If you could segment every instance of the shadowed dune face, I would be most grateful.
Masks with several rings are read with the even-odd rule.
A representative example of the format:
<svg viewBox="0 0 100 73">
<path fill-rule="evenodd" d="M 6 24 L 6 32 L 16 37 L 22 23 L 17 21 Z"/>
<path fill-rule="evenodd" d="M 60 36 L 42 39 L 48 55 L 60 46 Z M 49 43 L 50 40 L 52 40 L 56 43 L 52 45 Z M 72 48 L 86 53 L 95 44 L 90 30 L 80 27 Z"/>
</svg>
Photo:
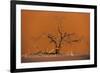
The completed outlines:
<svg viewBox="0 0 100 73">
<path fill-rule="evenodd" d="M 61 12 L 43 11 L 26 10 L 22 10 L 21 13 L 21 46 L 21 62 L 36 62 L 49 61 L 53 61 L 70 60 L 82 60 L 89 59 L 90 55 L 90 14 L 88 13 L 70 12 Z M 81 42 L 71 43 L 70 44 L 67 42 L 66 41 L 67 38 L 66 37 L 62 43 L 60 50 L 61 55 L 59 55 L 53 56 L 56 54 L 52 55 L 44 54 L 38 55 L 40 54 L 34 55 L 34 53 L 41 52 L 39 53 L 47 52 L 45 53 L 53 52 L 55 48 L 55 47 L 54 43 L 50 43 L 50 39 L 48 39 L 47 34 L 51 34 L 56 38 L 57 44 L 59 40 L 60 39 L 58 29 L 59 24 L 61 24 L 60 29 L 62 33 L 65 32 L 70 33 L 74 33 L 76 34 L 72 36 L 72 39 L 74 39 L 74 41 L 77 41 L 77 39 L 81 39 L 82 40 Z"/>
</svg>

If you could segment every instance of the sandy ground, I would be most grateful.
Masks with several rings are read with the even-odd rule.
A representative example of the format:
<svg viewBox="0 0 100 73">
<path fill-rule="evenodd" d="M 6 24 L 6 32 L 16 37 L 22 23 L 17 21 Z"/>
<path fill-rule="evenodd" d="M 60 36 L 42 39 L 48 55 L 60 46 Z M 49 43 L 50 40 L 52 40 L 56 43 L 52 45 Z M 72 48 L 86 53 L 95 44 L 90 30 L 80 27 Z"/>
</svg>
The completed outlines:
<svg viewBox="0 0 100 73">
<path fill-rule="evenodd" d="M 45 56 L 36 56 L 26 57 L 22 57 L 21 60 L 22 63 L 33 62 L 42 62 L 55 61 L 63 61 L 76 60 L 83 60 L 90 59 L 89 55 L 85 55 L 77 56 L 73 56 L 59 55 L 49 55 Z"/>
</svg>

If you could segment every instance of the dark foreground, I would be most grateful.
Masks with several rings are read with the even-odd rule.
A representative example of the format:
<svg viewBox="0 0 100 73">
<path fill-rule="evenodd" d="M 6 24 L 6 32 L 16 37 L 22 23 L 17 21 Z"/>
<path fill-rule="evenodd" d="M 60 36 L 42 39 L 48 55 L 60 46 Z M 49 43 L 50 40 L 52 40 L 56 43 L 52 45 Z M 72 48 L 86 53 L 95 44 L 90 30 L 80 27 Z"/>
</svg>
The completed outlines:
<svg viewBox="0 0 100 73">
<path fill-rule="evenodd" d="M 55 61 L 63 61 L 76 60 L 85 60 L 90 59 L 89 55 L 85 55 L 77 56 L 73 56 L 59 55 L 49 55 L 45 56 L 36 56 L 26 57 L 22 57 L 21 60 L 22 63 L 35 62 L 42 62 Z"/>
</svg>

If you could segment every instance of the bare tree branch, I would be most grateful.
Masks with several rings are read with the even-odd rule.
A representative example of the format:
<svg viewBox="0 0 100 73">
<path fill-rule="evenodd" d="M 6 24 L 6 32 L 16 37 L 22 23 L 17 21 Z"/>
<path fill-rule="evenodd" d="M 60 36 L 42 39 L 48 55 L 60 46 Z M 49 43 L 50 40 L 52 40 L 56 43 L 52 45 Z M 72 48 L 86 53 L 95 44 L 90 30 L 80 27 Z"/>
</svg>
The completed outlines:
<svg viewBox="0 0 100 73">
<path fill-rule="evenodd" d="M 50 34 L 47 35 L 47 36 L 50 40 L 51 43 L 54 43 L 55 47 L 57 47 L 57 42 L 55 37 Z"/>
</svg>

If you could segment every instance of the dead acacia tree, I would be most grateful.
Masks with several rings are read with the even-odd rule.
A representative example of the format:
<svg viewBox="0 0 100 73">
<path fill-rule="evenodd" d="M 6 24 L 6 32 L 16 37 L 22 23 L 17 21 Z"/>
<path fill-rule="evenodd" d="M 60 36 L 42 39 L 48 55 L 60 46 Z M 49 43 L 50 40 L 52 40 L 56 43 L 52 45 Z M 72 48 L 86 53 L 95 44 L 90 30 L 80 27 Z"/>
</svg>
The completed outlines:
<svg viewBox="0 0 100 73">
<path fill-rule="evenodd" d="M 81 41 L 81 39 L 73 39 L 71 36 L 75 35 L 72 33 L 60 32 L 59 30 L 59 35 L 60 36 L 56 37 L 51 34 L 49 34 L 46 36 L 50 39 L 50 43 L 53 43 L 55 48 L 54 47 L 55 51 L 55 54 L 59 54 L 60 52 L 61 47 L 62 49 L 63 42 L 66 42 L 68 44 L 76 43 Z"/>
<path fill-rule="evenodd" d="M 58 36 L 54 36 L 54 35 L 49 33 L 48 35 L 47 33 L 47 37 L 50 39 L 50 43 L 53 43 L 54 45 L 55 54 L 59 54 L 60 53 L 60 49 L 61 49 L 64 42 L 67 42 L 65 43 L 70 44 L 75 43 L 81 41 L 81 39 L 77 38 L 79 39 L 75 38 L 72 37 L 75 37 L 73 36 L 77 34 L 73 33 L 70 33 L 62 31 L 62 26 L 63 25 L 59 24 L 57 30 L 58 28 Z"/>
</svg>

